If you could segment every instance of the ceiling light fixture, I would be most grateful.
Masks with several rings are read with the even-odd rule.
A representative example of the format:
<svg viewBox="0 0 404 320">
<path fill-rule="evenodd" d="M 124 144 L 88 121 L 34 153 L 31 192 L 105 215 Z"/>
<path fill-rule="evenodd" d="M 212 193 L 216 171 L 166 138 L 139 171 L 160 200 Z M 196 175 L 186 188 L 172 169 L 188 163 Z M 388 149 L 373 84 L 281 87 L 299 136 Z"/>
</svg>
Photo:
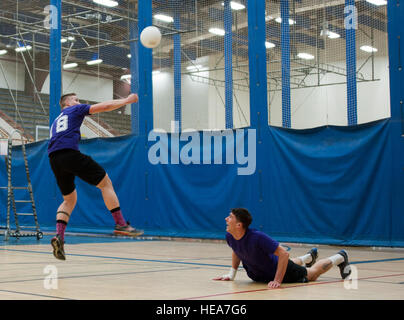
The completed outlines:
<svg viewBox="0 0 404 320">
<path fill-rule="evenodd" d="M 29 45 L 25 46 L 22 46 L 15 48 L 15 51 L 18 52 L 24 52 L 32 49 L 33 48 Z"/>
<path fill-rule="evenodd" d="M 265 47 L 268 49 L 274 48 L 276 45 L 274 43 L 266 41 L 265 43 Z"/>
<path fill-rule="evenodd" d="M 69 63 L 64 65 L 63 64 L 63 69 L 71 69 L 76 67 L 79 65 L 76 63 Z"/>
<path fill-rule="evenodd" d="M 101 63 L 104 61 L 101 59 L 94 59 L 96 60 L 91 60 L 86 62 L 87 65 L 96 65 Z"/>
<path fill-rule="evenodd" d="M 172 23 L 174 21 L 173 17 L 167 15 L 161 14 L 158 14 L 154 15 L 154 18 L 161 21 L 169 23 Z"/>
<path fill-rule="evenodd" d="M 289 25 L 293 25 L 296 24 L 295 20 L 294 20 L 290 18 L 289 19 Z M 282 19 L 283 18 L 279 17 L 275 19 L 276 22 L 281 23 L 282 23 Z"/>
<path fill-rule="evenodd" d="M 225 30 L 218 28 L 211 28 L 210 27 L 209 32 L 216 35 L 223 36 L 225 35 Z"/>
<path fill-rule="evenodd" d="M 366 0 L 367 2 L 372 4 L 378 6 L 386 5 L 387 3 L 387 1 L 385 0 Z"/>
<path fill-rule="evenodd" d="M 235 1 L 231 1 L 230 4 L 231 9 L 237 11 L 245 9 L 245 5 L 244 5 L 240 3 Z M 222 2 L 222 6 L 224 6 L 224 2 Z"/>
<path fill-rule="evenodd" d="M 118 6 L 118 2 L 111 0 L 93 0 L 94 3 L 105 6 L 110 7 L 114 7 Z"/>
<path fill-rule="evenodd" d="M 313 60 L 315 57 L 313 55 L 306 53 L 299 53 L 297 56 L 302 59 L 307 60 Z"/>
<path fill-rule="evenodd" d="M 342 37 L 337 33 L 333 32 L 329 30 L 322 30 L 320 34 L 320 36 L 326 36 L 331 39 L 336 39 Z"/>
<path fill-rule="evenodd" d="M 363 45 L 365 46 L 361 46 L 360 49 L 363 51 L 370 53 L 377 52 L 378 50 L 378 49 L 368 45 Z"/>
</svg>

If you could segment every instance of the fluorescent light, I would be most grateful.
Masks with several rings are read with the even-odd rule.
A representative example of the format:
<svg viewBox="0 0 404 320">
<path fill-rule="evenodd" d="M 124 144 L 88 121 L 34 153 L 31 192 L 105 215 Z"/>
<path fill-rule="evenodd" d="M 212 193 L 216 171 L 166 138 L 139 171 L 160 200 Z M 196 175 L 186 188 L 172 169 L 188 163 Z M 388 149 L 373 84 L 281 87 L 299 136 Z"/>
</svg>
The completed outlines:
<svg viewBox="0 0 404 320">
<path fill-rule="evenodd" d="M 225 30 L 218 28 L 211 28 L 210 27 L 209 32 L 216 35 L 224 36 L 225 34 Z"/>
<path fill-rule="evenodd" d="M 387 1 L 385 0 L 365 0 L 368 2 L 374 5 L 379 6 L 386 5 L 387 3 Z"/>
<path fill-rule="evenodd" d="M 124 74 L 126 75 L 122 75 L 120 79 L 122 80 L 126 80 L 131 79 L 131 74 Z"/>
<path fill-rule="evenodd" d="M 315 57 L 313 55 L 306 53 L 299 53 L 297 56 L 302 59 L 307 60 L 313 60 Z"/>
<path fill-rule="evenodd" d="M 113 7 L 118 6 L 118 2 L 111 0 L 93 0 L 93 2 L 99 4 L 99 5 L 103 5 L 109 7 Z"/>
<path fill-rule="evenodd" d="M 332 39 L 336 39 L 342 37 L 337 33 L 333 32 L 329 30 L 322 30 L 320 34 L 320 36 L 322 36 L 326 35 L 328 38 Z"/>
<path fill-rule="evenodd" d="M 64 43 L 68 41 L 66 38 L 62 38 L 61 41 L 61 43 Z"/>
<path fill-rule="evenodd" d="M 173 17 L 167 15 L 161 14 L 158 14 L 154 15 L 154 18 L 161 21 L 165 22 L 170 23 L 174 21 Z"/>
<path fill-rule="evenodd" d="M 330 31 L 328 33 L 328 38 L 332 39 L 336 39 L 341 37 L 340 35 L 334 32 Z"/>
<path fill-rule="evenodd" d="M 370 53 L 377 52 L 378 50 L 379 49 L 366 45 L 362 46 L 359 48 L 363 51 Z"/>
<path fill-rule="evenodd" d="M 7 53 L 7 50 L 0 50 L 0 55 L 3 55 Z"/>
<path fill-rule="evenodd" d="M 267 49 L 274 48 L 276 45 L 273 43 L 266 41 L 265 44 L 265 46 Z"/>
<path fill-rule="evenodd" d="M 75 37 L 71 36 L 68 36 L 67 40 L 71 41 L 75 41 Z"/>
<path fill-rule="evenodd" d="M 87 65 L 94 65 L 102 63 L 104 61 L 101 59 L 94 59 L 96 60 L 91 60 L 86 62 Z"/>
<path fill-rule="evenodd" d="M 63 69 L 71 69 L 76 67 L 79 65 L 76 63 L 69 63 L 64 65 L 63 64 Z"/>
<path fill-rule="evenodd" d="M 231 0 L 230 5 L 231 9 L 236 11 L 245 9 L 245 6 L 242 4 L 238 2 L 232 1 Z M 224 6 L 224 2 L 222 2 L 222 6 Z"/>
<path fill-rule="evenodd" d="M 293 19 L 289 18 L 289 25 L 292 25 L 296 23 Z M 276 22 L 281 23 L 282 23 L 282 19 L 283 18 L 279 17 L 275 19 Z"/>
<path fill-rule="evenodd" d="M 231 9 L 235 10 L 238 11 L 236 10 L 241 10 L 245 9 L 245 5 L 242 4 L 234 1 L 232 1 L 230 2 L 231 6 Z"/>
<path fill-rule="evenodd" d="M 15 51 L 18 52 L 24 52 L 32 49 L 33 48 L 29 45 L 25 46 L 23 46 L 15 48 Z"/>
<path fill-rule="evenodd" d="M 127 56 L 130 60 L 131 57 L 131 54 L 127 54 Z"/>
</svg>

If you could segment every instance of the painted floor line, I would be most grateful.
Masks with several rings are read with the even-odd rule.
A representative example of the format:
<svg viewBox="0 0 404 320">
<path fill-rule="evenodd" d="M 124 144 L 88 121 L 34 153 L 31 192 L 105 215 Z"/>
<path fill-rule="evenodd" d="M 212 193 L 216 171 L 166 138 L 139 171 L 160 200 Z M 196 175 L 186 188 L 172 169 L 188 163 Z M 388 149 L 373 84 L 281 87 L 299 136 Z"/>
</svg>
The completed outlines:
<svg viewBox="0 0 404 320">
<path fill-rule="evenodd" d="M 63 276 L 59 276 L 58 279 L 66 279 L 87 278 L 102 277 L 109 276 L 126 275 L 143 274 L 148 273 L 163 272 L 180 271 L 196 269 L 200 269 L 196 267 L 181 267 L 183 268 L 170 269 L 166 269 L 150 270 L 144 271 L 126 272 L 112 273 L 90 274 L 81 275 Z M 42 281 L 44 280 L 43 276 L 42 278 L 35 278 L 18 280 L 0 281 L 0 284 L 21 283 L 23 282 L 38 281 Z"/>
<path fill-rule="evenodd" d="M 355 264 L 372 263 L 385 262 L 400 261 L 404 260 L 404 258 L 389 258 L 387 259 L 371 260 L 355 261 L 349 263 L 351 264 Z"/>
<path fill-rule="evenodd" d="M 240 294 L 257 292 L 275 290 L 284 290 L 292 288 L 300 287 L 304 287 L 318 285 L 329 284 L 342 282 L 345 280 L 340 279 L 338 280 L 331 281 L 313 282 L 304 284 L 300 284 L 292 285 L 275 289 L 266 288 L 251 290 L 238 291 L 214 294 L 203 296 L 193 297 L 181 299 L 177 299 L 180 300 L 195 300 L 205 298 L 209 298 L 221 296 Z M 365 280 L 381 278 L 399 276 L 404 276 L 404 272 L 399 274 L 394 274 L 378 276 L 366 277 L 362 278 L 358 278 L 358 282 L 360 280 Z"/>
<path fill-rule="evenodd" d="M 121 257 L 107 256 L 91 255 L 79 254 L 67 254 L 67 256 L 85 257 L 94 258 L 111 259 L 131 261 L 151 262 L 162 263 L 182 264 L 189 265 L 205 266 L 222 267 L 228 267 L 229 265 L 210 264 L 189 262 L 185 262 L 173 260 L 159 260 L 151 259 L 129 258 Z M 51 255 L 53 253 L 49 252 L 34 251 L 28 250 L 10 249 L 0 248 L 0 250 L 6 251 L 19 252 L 34 253 Z"/>
<path fill-rule="evenodd" d="M 34 296 L 38 297 L 51 298 L 63 300 L 74 300 L 74 299 L 58 297 L 50 295 L 35 294 L 35 293 L 22 292 L 9 290 L 0 289 L 0 292 L 10 293 L 24 295 Z"/>
<path fill-rule="evenodd" d="M 72 253 L 67 255 L 70 256 L 95 258 L 110 259 L 132 261 L 152 262 L 161 263 L 169 263 L 176 264 L 195 265 L 200 266 L 219 267 L 229 267 L 229 265 L 213 264 L 192 262 L 188 262 L 175 260 L 162 260 L 150 259 L 130 258 L 122 257 L 106 256 L 92 255 L 80 254 L 76 254 Z M 375 260 L 351 261 L 350 264 L 358 264 L 375 263 L 384 262 L 399 261 L 403 261 L 404 257 L 399 258 L 395 258 Z M 33 253 L 46 254 L 48 255 L 53 253 L 47 252 L 27 250 L 0 248 L 0 250 L 7 251 Z"/>
</svg>

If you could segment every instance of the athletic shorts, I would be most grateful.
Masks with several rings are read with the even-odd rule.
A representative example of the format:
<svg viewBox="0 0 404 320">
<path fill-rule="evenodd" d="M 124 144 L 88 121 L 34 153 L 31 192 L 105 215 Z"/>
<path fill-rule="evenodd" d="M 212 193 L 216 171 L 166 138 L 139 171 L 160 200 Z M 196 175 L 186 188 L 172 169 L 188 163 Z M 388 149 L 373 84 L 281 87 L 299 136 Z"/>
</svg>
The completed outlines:
<svg viewBox="0 0 404 320">
<path fill-rule="evenodd" d="M 76 176 L 88 183 L 95 186 L 99 184 L 106 174 L 105 170 L 95 161 L 89 156 L 83 154 L 79 151 L 70 149 L 64 149 L 53 152 L 49 155 L 50 163 L 53 172 L 56 178 L 57 183 L 63 195 L 67 195 L 71 193 L 75 190 L 75 185 L 74 181 Z"/>
<path fill-rule="evenodd" d="M 308 282 L 307 275 L 307 271 L 306 267 L 301 266 L 294 263 L 293 261 L 289 260 L 288 263 L 287 269 L 284 276 L 282 283 L 303 283 Z"/>
</svg>

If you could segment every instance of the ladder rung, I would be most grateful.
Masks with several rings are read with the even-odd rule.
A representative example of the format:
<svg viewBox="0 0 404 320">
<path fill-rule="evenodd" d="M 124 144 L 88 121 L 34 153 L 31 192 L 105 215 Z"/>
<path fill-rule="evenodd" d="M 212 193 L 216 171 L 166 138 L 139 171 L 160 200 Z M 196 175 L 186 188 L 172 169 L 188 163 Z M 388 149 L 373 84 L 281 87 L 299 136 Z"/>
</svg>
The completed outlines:
<svg viewBox="0 0 404 320">
<path fill-rule="evenodd" d="M 15 200 L 16 203 L 27 203 L 31 202 L 31 200 Z"/>
<path fill-rule="evenodd" d="M 31 213 L 16 213 L 16 215 L 27 216 L 32 216 L 35 214 Z"/>
</svg>

